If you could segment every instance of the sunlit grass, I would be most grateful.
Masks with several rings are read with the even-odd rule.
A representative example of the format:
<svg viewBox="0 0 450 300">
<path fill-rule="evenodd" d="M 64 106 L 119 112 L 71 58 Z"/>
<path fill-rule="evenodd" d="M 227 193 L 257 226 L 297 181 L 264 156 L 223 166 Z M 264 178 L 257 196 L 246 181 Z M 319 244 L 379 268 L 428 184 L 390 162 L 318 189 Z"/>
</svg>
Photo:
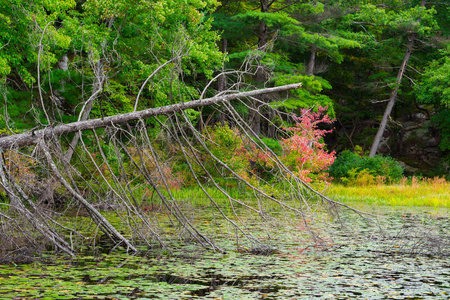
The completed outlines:
<svg viewBox="0 0 450 300">
<path fill-rule="evenodd" d="M 416 178 L 412 178 L 409 182 L 405 179 L 398 184 L 392 185 L 376 185 L 354 186 L 346 186 L 334 184 L 329 188 L 327 194 L 343 202 L 372 204 L 377 205 L 406 206 L 419 206 L 442 207 L 450 208 L 450 182 L 440 178 L 426 179 L 420 180 Z"/>
<path fill-rule="evenodd" d="M 346 203 L 377 205 L 404 206 L 417 207 L 425 206 L 450 208 L 450 182 L 440 178 L 429 178 L 419 179 L 414 177 L 409 179 L 405 178 L 396 184 L 383 184 L 381 181 L 376 184 L 360 184 L 352 186 L 347 186 L 339 184 L 332 184 L 326 191 L 326 195 Z M 172 189 L 171 192 L 172 196 L 180 202 L 197 207 L 209 207 L 214 205 L 211 201 L 199 187 L 190 187 L 192 188 Z M 231 197 L 252 206 L 257 206 L 258 202 L 254 195 L 244 188 L 229 188 L 226 191 Z M 230 201 L 222 192 L 213 187 L 205 187 L 206 192 L 213 198 L 216 204 L 222 207 L 229 207 Z M 151 197 L 147 197 L 146 203 L 158 203 L 161 201 L 156 194 Z M 168 192 L 163 190 L 163 193 L 167 198 Z M 283 191 L 279 191 L 279 196 L 282 196 Z M 271 202 L 265 201 L 266 207 Z M 277 206 L 275 202 L 273 206 Z"/>
</svg>

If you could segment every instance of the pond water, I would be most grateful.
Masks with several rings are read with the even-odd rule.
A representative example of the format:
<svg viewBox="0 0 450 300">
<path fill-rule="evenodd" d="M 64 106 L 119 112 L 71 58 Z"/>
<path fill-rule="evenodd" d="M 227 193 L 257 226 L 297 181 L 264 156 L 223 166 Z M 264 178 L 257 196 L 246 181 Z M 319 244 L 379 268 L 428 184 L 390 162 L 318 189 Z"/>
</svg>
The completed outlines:
<svg viewBox="0 0 450 300">
<path fill-rule="evenodd" d="M 49 256 L 45 263 L 0 266 L 0 299 L 450 299 L 450 226 L 448 209 L 435 212 L 396 210 L 386 218 L 385 231 L 377 233 L 362 220 L 352 223 L 364 233 L 356 236 L 346 230 L 334 232 L 334 242 L 327 247 L 307 245 L 301 240 L 287 238 L 288 233 L 276 235 L 277 250 L 263 253 L 271 255 L 257 255 L 255 251 L 239 251 L 230 243 L 223 243 L 228 251 L 224 254 L 206 251 L 193 244 L 180 244 L 172 253 L 160 250 L 151 251 L 138 256 L 131 256 L 121 253 L 81 256 L 74 259 Z"/>
</svg>

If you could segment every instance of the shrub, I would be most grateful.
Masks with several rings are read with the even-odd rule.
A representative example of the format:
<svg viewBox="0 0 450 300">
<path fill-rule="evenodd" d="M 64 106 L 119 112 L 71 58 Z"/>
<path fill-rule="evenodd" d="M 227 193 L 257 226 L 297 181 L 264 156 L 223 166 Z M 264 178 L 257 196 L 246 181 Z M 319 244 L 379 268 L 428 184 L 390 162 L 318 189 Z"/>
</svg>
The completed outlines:
<svg viewBox="0 0 450 300">
<path fill-rule="evenodd" d="M 205 144 L 214 156 L 226 163 L 231 170 L 252 184 L 259 186 L 262 182 L 273 184 L 277 181 L 280 170 L 277 168 L 275 154 L 291 172 L 306 182 L 322 183 L 331 181 L 327 170 L 335 158 L 335 152 L 328 153 L 325 149 L 325 145 L 323 141 L 323 136 L 332 131 L 319 129 L 319 125 L 333 123 L 325 112 L 327 108 L 319 107 L 317 112 L 304 109 L 300 117 L 293 117 L 296 126 L 284 128 L 289 136 L 280 141 L 263 137 L 260 142 L 242 135 L 237 128 L 230 128 L 228 124 L 224 126 L 217 125 L 212 127 L 206 127 L 203 133 L 205 137 Z M 203 167 L 196 162 L 193 162 L 195 172 L 201 180 L 209 181 L 206 171 L 218 182 L 225 181 L 227 187 L 232 187 L 232 181 L 228 180 L 229 171 L 219 166 L 215 160 L 210 157 L 202 147 L 197 146 Z M 266 147 L 272 150 L 273 154 L 263 150 Z"/>
<path fill-rule="evenodd" d="M 345 184 L 346 185 L 365 186 L 376 185 L 384 185 L 386 181 L 386 177 L 380 175 L 376 176 L 372 174 L 372 172 L 367 169 L 359 170 L 358 168 L 354 168 L 349 171 L 349 176 L 340 178 L 341 182 Z"/>
<path fill-rule="evenodd" d="M 4 166 L 9 173 L 21 186 L 27 193 L 33 193 L 38 186 L 39 176 L 37 169 L 38 164 L 33 158 L 28 155 L 13 150 L 9 150 L 2 153 L 2 157 L 0 159 L 4 159 Z M 0 185 L 0 203 L 4 202 L 7 198 L 7 194 L 2 185 Z"/>
<path fill-rule="evenodd" d="M 276 172 L 274 160 L 271 154 L 264 151 L 255 143 L 253 139 L 244 138 L 242 147 L 236 152 L 236 157 L 240 157 L 244 159 L 248 163 L 247 170 L 248 175 L 250 178 L 254 175 L 266 181 L 272 181 Z"/>
<path fill-rule="evenodd" d="M 285 153 L 280 159 L 292 172 L 306 182 L 311 182 L 315 181 L 326 182 L 330 181 L 329 175 L 326 171 L 335 159 L 335 152 L 328 153 L 325 149 L 325 144 L 323 140 L 324 135 L 331 132 L 333 130 L 322 130 L 317 127 L 322 123 L 329 124 L 333 122 L 325 112 L 328 108 L 324 107 L 318 107 L 318 112 L 314 112 L 304 109 L 300 117 L 293 117 L 296 122 L 295 127 L 284 128 L 287 132 L 293 134 L 288 138 L 282 140 L 282 146 Z"/>
<path fill-rule="evenodd" d="M 239 132 L 237 128 L 230 128 L 227 124 L 224 126 L 217 125 L 213 127 L 207 127 L 203 133 L 207 137 L 205 141 L 206 144 L 212 153 L 218 158 L 225 161 L 233 157 L 233 153 L 239 148 L 241 147 L 243 142 Z"/>
<path fill-rule="evenodd" d="M 179 189 L 182 184 L 182 179 L 179 175 L 181 174 L 174 174 L 173 170 L 171 166 L 168 161 L 155 161 L 155 157 L 154 157 L 149 149 L 144 149 L 138 150 L 133 147 L 128 147 L 127 150 L 130 154 L 132 158 L 138 165 L 140 164 L 146 168 L 149 175 L 155 184 L 159 187 L 165 188 L 165 182 L 169 188 L 174 189 Z M 142 175 L 140 171 L 136 168 L 132 162 L 125 162 L 124 167 L 127 171 L 127 175 L 131 178 L 137 183 L 140 181 L 145 182 L 145 178 Z M 139 150 L 142 153 L 139 156 Z M 143 161 L 140 160 L 142 156 Z"/>
<path fill-rule="evenodd" d="M 389 182 L 396 182 L 402 178 L 403 174 L 403 169 L 396 160 L 391 157 L 385 157 L 377 155 L 374 157 L 361 156 L 346 150 L 341 153 L 329 169 L 330 175 L 336 180 L 343 183 L 351 185 L 354 184 L 362 184 L 363 180 L 367 184 L 373 184 L 381 181 L 379 178 L 385 177 Z"/>
<path fill-rule="evenodd" d="M 223 126 L 219 125 L 206 127 L 203 132 L 204 137 L 204 141 L 208 149 L 214 156 L 228 165 L 228 167 L 245 179 L 250 178 L 247 171 L 250 165 L 249 160 L 242 152 L 244 146 L 244 142 L 237 128 L 231 128 L 227 123 Z M 203 167 L 196 160 L 192 159 L 193 168 L 198 178 L 206 183 L 210 181 L 209 177 L 206 172 L 207 172 L 218 182 L 222 183 L 226 186 L 232 188 L 238 182 L 226 179 L 224 179 L 229 177 L 230 173 L 227 169 L 220 166 L 207 152 L 202 146 L 197 145 L 198 153 L 200 153 L 199 159 Z M 191 180 L 191 185 L 197 184 Z"/>
</svg>

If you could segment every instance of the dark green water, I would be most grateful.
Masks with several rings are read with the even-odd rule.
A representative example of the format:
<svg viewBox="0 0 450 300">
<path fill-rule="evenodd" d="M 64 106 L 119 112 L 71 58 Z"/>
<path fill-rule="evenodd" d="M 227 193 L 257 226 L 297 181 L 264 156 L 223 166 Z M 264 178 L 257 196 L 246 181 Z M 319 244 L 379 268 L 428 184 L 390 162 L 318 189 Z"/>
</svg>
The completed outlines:
<svg viewBox="0 0 450 300">
<path fill-rule="evenodd" d="M 235 245 L 224 238 L 222 245 L 229 250 L 227 254 L 211 253 L 191 244 L 179 244 L 173 253 L 157 250 L 148 252 L 139 257 L 116 253 L 111 255 L 83 256 L 73 259 L 50 257 L 46 263 L 0 266 L 0 299 L 450 299 L 450 288 L 449 215 L 448 210 L 441 210 L 438 214 L 421 211 L 396 210 L 387 220 L 384 233 L 376 232 L 363 221 L 353 222 L 353 226 L 359 226 L 361 234 L 357 237 L 347 231 L 334 231 L 332 246 L 325 248 L 306 244 L 304 239 L 294 238 L 280 226 L 278 233 L 271 241 L 279 247 L 272 255 L 257 255 L 242 251 L 236 251 Z"/>
</svg>

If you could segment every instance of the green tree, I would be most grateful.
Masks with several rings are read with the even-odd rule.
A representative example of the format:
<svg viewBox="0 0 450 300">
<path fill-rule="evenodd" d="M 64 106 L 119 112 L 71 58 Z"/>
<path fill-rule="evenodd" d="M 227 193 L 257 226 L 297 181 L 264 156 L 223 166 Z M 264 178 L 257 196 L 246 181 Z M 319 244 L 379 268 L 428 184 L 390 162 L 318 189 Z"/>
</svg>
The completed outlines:
<svg viewBox="0 0 450 300">
<path fill-rule="evenodd" d="M 415 90 L 418 100 L 423 103 L 434 105 L 438 113 L 437 115 L 433 116 L 432 121 L 438 124 L 438 128 L 440 129 L 442 138 L 440 144 L 441 150 L 450 150 L 450 42 L 445 49 L 441 50 L 442 57 L 430 63 L 422 77 L 422 80 L 415 86 Z"/>
<path fill-rule="evenodd" d="M 288 112 L 297 111 L 301 108 L 321 105 L 328 106 L 333 115 L 331 99 L 322 92 L 326 89 L 330 89 L 331 85 L 322 78 L 315 76 L 320 70 L 315 67 L 317 54 L 339 63 L 343 60 L 342 50 L 348 48 L 359 47 L 358 37 L 347 29 L 337 26 L 341 17 L 354 12 L 349 6 L 337 1 L 223 1 L 223 5 L 216 13 L 215 25 L 227 40 L 230 63 L 236 65 L 246 58 L 250 51 L 255 51 L 259 58 L 259 65 L 254 77 L 255 84 L 262 84 L 269 80 L 276 85 L 297 82 L 303 82 L 304 88 L 291 93 L 288 100 L 280 101 L 273 101 L 265 98 L 262 102 L 271 102 L 271 105 Z M 255 101 L 250 105 L 253 109 L 248 116 L 253 129 L 258 135 L 261 131 L 261 121 L 256 111 L 260 109 L 262 103 Z M 273 128 L 267 123 L 267 135 L 273 137 Z M 308 58 L 305 65 L 305 54 Z M 274 117 L 269 115 L 269 120 Z"/>
<path fill-rule="evenodd" d="M 3 33 L 1 37 L 0 74 L 4 83 L 4 96 L 10 100 L 17 93 L 28 93 L 26 100 L 28 108 L 41 101 L 40 114 L 52 109 L 58 113 L 49 113 L 50 122 L 63 122 L 69 117 L 82 119 L 98 117 L 131 111 L 138 108 L 153 107 L 190 100 L 199 96 L 199 92 L 216 69 L 221 66 L 224 55 L 214 46 L 219 37 L 211 28 L 211 19 L 206 16 L 208 11 L 214 10 L 218 3 L 214 0 L 194 1 L 187 4 L 182 0 L 143 2 L 134 0 L 104 1 L 93 0 L 78 2 L 68 0 L 64 1 L 1 1 L 0 27 Z M 140 97 L 138 104 L 133 101 L 139 93 Z M 36 70 L 39 53 L 41 62 Z M 57 66 L 63 61 L 64 70 Z M 141 86 L 145 81 L 147 85 L 141 90 Z M 160 72 L 151 76 L 156 70 Z"/>
<path fill-rule="evenodd" d="M 349 29 L 355 36 L 359 36 L 360 48 L 347 49 L 342 52 L 344 56 L 344 62 L 338 66 L 333 62 L 328 72 L 322 76 L 333 84 L 333 90 L 327 92 L 336 99 L 335 105 L 337 117 L 341 129 L 338 144 L 352 147 L 359 145 L 366 149 L 373 145 L 373 141 L 375 124 L 380 124 L 381 116 L 385 112 L 385 120 L 398 119 L 412 113 L 415 109 L 415 102 L 412 93 L 412 84 L 421 78 L 416 70 L 421 70 L 436 54 L 438 45 L 435 38 L 438 28 L 436 11 L 432 5 L 421 6 L 420 1 L 371 1 L 367 4 L 363 2 L 356 8 L 354 13 L 341 17 L 339 26 Z M 390 101 L 392 106 L 386 110 L 386 102 Z M 380 136 L 384 130 L 379 130 Z M 402 101 L 396 102 L 397 97 Z"/>
<path fill-rule="evenodd" d="M 370 151 L 369 156 L 375 156 L 382 138 L 389 118 L 396 101 L 399 89 L 410 59 L 416 39 L 422 36 L 430 35 L 431 30 L 436 29 L 437 25 L 433 17 L 434 9 L 425 9 L 425 0 L 421 0 L 420 5 L 413 5 L 410 9 L 401 11 L 400 13 L 397 13 L 390 11 L 386 14 L 383 21 L 388 24 L 390 29 L 395 29 L 407 32 L 405 36 L 408 40 L 405 53 L 395 80 L 392 85 L 393 87 L 384 113 L 381 122 Z M 407 3 L 411 5 L 413 3 Z"/>
<path fill-rule="evenodd" d="M 42 114 L 45 102 L 53 103 L 41 90 L 35 88 L 46 80 L 42 75 L 50 71 L 58 61 L 59 56 L 67 50 L 72 39 L 63 33 L 60 20 L 65 17 L 65 11 L 74 7 L 76 3 L 72 0 L 54 1 L 0 1 L 0 77 L 1 91 L 6 100 L 2 103 L 8 103 L 8 109 L 3 107 L 5 127 L 8 122 L 13 129 L 22 129 L 33 124 L 33 120 L 37 118 L 43 123 L 49 123 L 49 116 L 43 117 L 47 114 Z"/>
</svg>

